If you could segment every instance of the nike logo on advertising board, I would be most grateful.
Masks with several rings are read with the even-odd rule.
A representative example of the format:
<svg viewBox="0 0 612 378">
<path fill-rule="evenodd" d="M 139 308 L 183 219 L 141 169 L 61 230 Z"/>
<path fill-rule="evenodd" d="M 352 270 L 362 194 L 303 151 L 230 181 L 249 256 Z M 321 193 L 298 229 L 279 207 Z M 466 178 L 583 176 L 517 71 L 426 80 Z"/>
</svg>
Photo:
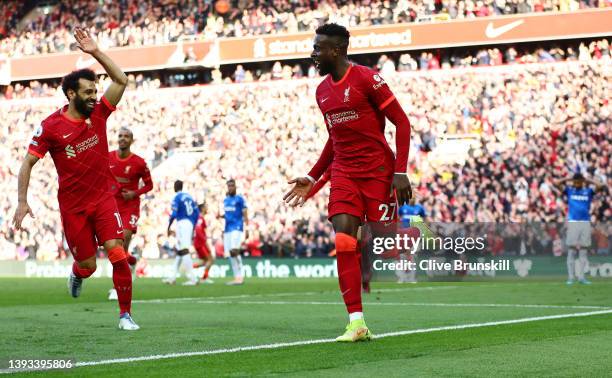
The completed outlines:
<svg viewBox="0 0 612 378">
<path fill-rule="evenodd" d="M 494 27 L 493 22 L 489 22 L 485 31 L 486 37 L 491 38 L 496 38 L 506 33 L 524 23 L 524 18 L 519 20 L 515 21 L 505 25 L 497 27 Z"/>
</svg>

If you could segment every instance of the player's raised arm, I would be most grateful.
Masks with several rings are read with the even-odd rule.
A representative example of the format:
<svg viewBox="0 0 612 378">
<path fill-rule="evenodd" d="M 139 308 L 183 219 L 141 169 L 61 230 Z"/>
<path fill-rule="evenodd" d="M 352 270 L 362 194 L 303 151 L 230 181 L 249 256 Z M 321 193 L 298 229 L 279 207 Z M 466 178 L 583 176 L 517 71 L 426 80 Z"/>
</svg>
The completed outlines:
<svg viewBox="0 0 612 378">
<path fill-rule="evenodd" d="M 104 94 L 104 96 L 112 106 L 116 106 L 120 100 L 128 83 L 128 79 L 126 75 L 115 63 L 111 58 L 100 50 L 99 49 L 97 44 L 86 29 L 76 28 L 74 36 L 77 42 L 77 47 L 97 60 L 112 80 L 111 84 Z"/>
<path fill-rule="evenodd" d="M 596 192 L 600 191 L 604 189 L 605 184 L 601 182 L 597 182 L 597 181 L 585 178 L 585 182 L 589 185 L 590 185 L 594 187 L 594 191 Z"/>
<path fill-rule="evenodd" d="M 306 176 L 295 178 L 289 181 L 288 184 L 294 184 L 293 188 L 284 195 L 283 200 L 291 206 L 302 206 L 308 198 L 308 195 L 314 184 L 330 166 L 333 160 L 333 144 L 330 136 L 327 141 L 323 150 L 317 162 Z"/>
<path fill-rule="evenodd" d="M 563 179 L 552 180 L 552 189 L 557 192 L 558 195 L 561 195 L 565 193 L 566 185 L 567 187 L 568 182 L 571 182 L 572 178 L 561 178 Z"/>
<path fill-rule="evenodd" d="M 13 220 L 13 224 L 16 230 L 20 230 L 22 229 L 21 225 L 23 220 L 28 213 L 34 219 L 34 215 L 27 202 L 27 194 L 31 173 L 33 167 L 40 158 L 30 153 L 28 153 L 22 163 L 18 176 L 18 205 L 15 212 Z"/>
</svg>

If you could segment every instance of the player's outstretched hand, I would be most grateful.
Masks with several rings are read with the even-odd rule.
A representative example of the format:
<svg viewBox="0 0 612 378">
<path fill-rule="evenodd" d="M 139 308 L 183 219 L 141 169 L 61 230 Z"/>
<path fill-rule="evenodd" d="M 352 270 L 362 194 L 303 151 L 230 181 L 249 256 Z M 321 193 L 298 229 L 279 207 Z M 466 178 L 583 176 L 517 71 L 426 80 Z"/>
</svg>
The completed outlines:
<svg viewBox="0 0 612 378">
<path fill-rule="evenodd" d="M 74 34 L 77 43 L 77 47 L 82 51 L 89 54 L 92 54 L 98 50 L 98 46 L 94 39 L 91 36 L 88 30 L 81 28 L 76 28 Z"/>
<path fill-rule="evenodd" d="M 33 213 L 31 209 L 27 203 L 19 203 L 14 215 L 13 222 L 14 227 L 17 231 L 22 229 L 22 222 L 26 215 L 28 214 L 33 218 L 35 218 Z"/>
<path fill-rule="evenodd" d="M 283 200 L 292 207 L 301 206 L 306 202 L 307 196 L 311 189 L 313 185 L 311 181 L 305 177 L 300 177 L 288 181 L 288 184 L 294 184 L 293 188 L 284 195 Z"/>
<path fill-rule="evenodd" d="M 412 196 L 412 190 L 410 182 L 407 175 L 403 174 L 395 174 L 393 178 L 392 189 L 395 189 L 398 206 L 401 206 L 405 204 L 408 204 Z"/>
</svg>

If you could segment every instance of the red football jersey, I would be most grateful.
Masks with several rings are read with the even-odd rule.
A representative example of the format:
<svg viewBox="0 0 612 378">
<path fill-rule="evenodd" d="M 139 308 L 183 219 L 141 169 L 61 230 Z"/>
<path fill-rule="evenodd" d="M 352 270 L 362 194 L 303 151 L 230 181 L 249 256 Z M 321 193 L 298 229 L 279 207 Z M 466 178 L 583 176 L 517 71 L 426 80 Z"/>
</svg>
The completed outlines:
<svg viewBox="0 0 612 378">
<path fill-rule="evenodd" d="M 109 159 L 110 169 L 118 184 L 117 191 L 115 196 L 119 209 L 131 207 L 140 208 L 140 195 L 152 190 L 153 186 L 149 169 L 144 159 L 137 155 L 132 153 L 125 159 L 120 158 L 117 151 L 113 151 L 109 153 Z M 121 194 L 122 189 L 135 191 L 137 195 L 133 200 L 125 200 Z M 139 188 L 140 179 L 144 181 L 144 186 Z"/>
<path fill-rule="evenodd" d="M 108 147 L 106 129 L 106 120 L 115 109 L 106 98 L 102 97 L 96 104 L 88 119 L 71 119 L 66 113 L 67 105 L 52 114 L 44 120 L 34 133 L 28 149 L 29 153 L 42 159 L 48 150 L 54 162 L 58 175 L 59 182 L 58 199 L 60 210 L 68 212 L 79 212 L 98 203 L 116 185 L 108 165 Z"/>
<path fill-rule="evenodd" d="M 316 101 L 325 119 L 326 126 L 333 146 L 332 176 L 356 177 L 387 177 L 393 174 L 394 169 L 395 157 L 384 136 L 385 122 L 384 108 L 390 104 L 395 98 L 385 81 L 378 74 L 367 67 L 351 64 L 341 81 L 334 82 L 330 74 L 319 84 L 316 93 Z"/>
<path fill-rule="evenodd" d="M 197 221 L 195 228 L 194 245 L 195 248 L 205 247 L 206 245 L 206 226 L 207 228 L 206 222 L 203 216 L 200 214 Z"/>
</svg>

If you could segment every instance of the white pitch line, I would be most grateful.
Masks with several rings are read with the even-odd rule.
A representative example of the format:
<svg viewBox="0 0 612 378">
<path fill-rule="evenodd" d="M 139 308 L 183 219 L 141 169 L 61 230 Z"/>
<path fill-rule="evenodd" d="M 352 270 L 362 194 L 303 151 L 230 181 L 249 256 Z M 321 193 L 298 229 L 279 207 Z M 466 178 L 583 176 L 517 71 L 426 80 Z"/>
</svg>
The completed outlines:
<svg viewBox="0 0 612 378">
<path fill-rule="evenodd" d="M 248 346 L 202 351 L 175 353 L 113 359 L 95 361 L 77 362 L 74 367 L 83 367 L 147 361 L 187 357 L 211 355 L 259 350 L 274 349 L 296 346 L 330 343 L 334 343 L 336 339 L 318 339 L 316 340 L 309 340 Z M 445 326 L 402 331 L 383 333 L 374 337 L 378 339 L 414 334 L 475 328 L 512 324 L 524 323 L 538 321 L 577 317 L 582 317 L 607 314 L 612 313 L 612 309 L 606 310 L 566 314 L 534 317 L 479 323 Z M 0 373 L 16 373 L 19 371 L 0 370 Z"/>
<path fill-rule="evenodd" d="M 214 350 L 176 353 L 154 355 L 137 357 L 113 359 L 96 361 L 76 362 L 75 367 L 81 367 L 135 362 L 187 357 L 211 355 L 259 350 L 274 349 L 287 347 L 329 343 L 335 342 L 335 339 L 319 339 L 317 340 L 309 340 L 290 342 L 258 345 L 218 349 Z M 455 330 L 522 323 L 532 322 L 537 321 L 590 316 L 608 314 L 612 314 L 612 309 L 606 310 L 556 315 L 524 318 L 480 323 L 464 324 L 420 329 L 392 332 L 384 333 L 375 337 L 375 339 L 408 335 L 413 334 Z"/>
<path fill-rule="evenodd" d="M 518 304 L 464 303 L 437 303 L 415 302 L 364 302 L 364 306 L 410 306 L 433 307 L 482 307 L 521 308 L 535 308 L 558 309 L 612 309 L 612 307 L 600 306 L 559 305 Z M 210 299 L 212 300 L 202 300 L 189 303 L 204 304 L 227 304 L 250 305 L 323 305 L 344 305 L 343 302 L 307 301 L 227 301 Z"/>
</svg>

